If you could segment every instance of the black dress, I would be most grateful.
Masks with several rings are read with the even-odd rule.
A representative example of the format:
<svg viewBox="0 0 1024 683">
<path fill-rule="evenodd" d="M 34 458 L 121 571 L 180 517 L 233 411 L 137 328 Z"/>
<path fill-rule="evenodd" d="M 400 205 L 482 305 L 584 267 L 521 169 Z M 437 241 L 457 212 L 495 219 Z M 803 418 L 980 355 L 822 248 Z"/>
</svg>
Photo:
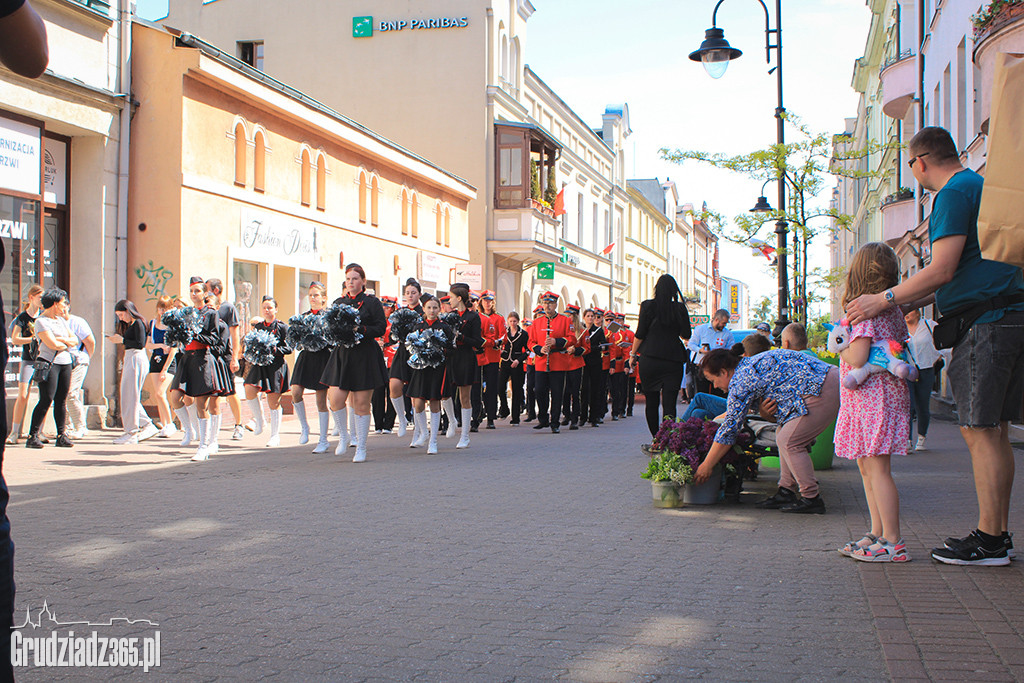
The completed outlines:
<svg viewBox="0 0 1024 683">
<path fill-rule="evenodd" d="M 680 388 L 684 365 L 688 359 L 688 353 L 680 338 L 689 338 L 691 333 L 689 315 L 685 305 L 679 302 L 673 302 L 664 322 L 659 318 L 652 299 L 641 303 L 635 337 L 641 341 L 637 351 L 640 356 L 639 375 L 644 392 L 676 391 Z"/>
<path fill-rule="evenodd" d="M 355 297 L 343 296 L 333 302 L 335 304 L 345 304 L 357 308 L 360 313 L 360 325 L 358 330 L 363 336 L 362 341 L 350 348 L 339 345 L 333 349 L 323 373 L 321 382 L 331 387 L 337 387 L 345 391 L 361 391 L 372 390 L 387 383 L 388 379 L 388 372 L 381 348 L 376 339 L 385 333 L 387 322 L 380 301 L 374 296 L 361 292 Z"/>
<path fill-rule="evenodd" d="M 389 373 L 389 378 L 400 379 L 405 385 L 409 383 L 411 375 L 411 370 L 407 362 L 410 355 L 404 344 L 404 340 L 396 340 L 396 348 Z M 421 306 L 417 305 L 411 309 L 422 315 L 423 311 Z"/>
<path fill-rule="evenodd" d="M 202 330 L 195 337 L 194 341 L 187 346 L 177 367 L 171 389 L 179 389 L 189 396 L 194 397 L 225 393 L 229 390 L 225 375 L 227 367 L 221 357 L 227 340 L 228 355 L 230 355 L 230 331 L 213 309 L 207 308 L 200 312 L 203 317 Z"/>
<path fill-rule="evenodd" d="M 456 345 L 451 357 L 450 367 L 452 379 L 454 386 L 466 386 L 471 385 L 478 381 L 480 373 L 477 361 L 477 354 L 483 344 L 481 320 L 478 312 L 467 310 L 461 313 L 459 327 L 455 332 L 456 340 Z"/>
<path fill-rule="evenodd" d="M 446 354 L 445 361 L 435 368 L 416 369 L 410 368 L 410 378 L 406 392 L 410 398 L 429 400 L 443 400 L 451 395 L 453 387 L 448 360 L 452 353 L 453 349 L 449 347 Z M 444 332 L 448 341 L 454 337 L 454 332 L 449 326 L 435 319 L 432 324 L 427 320 L 416 328 L 420 330 L 430 328 Z M 406 348 L 406 357 L 411 356 Z M 406 360 L 405 365 L 409 367 Z M 406 347 L 403 342 L 402 347 Z"/>
<path fill-rule="evenodd" d="M 261 321 L 252 326 L 252 330 L 264 330 L 277 337 L 278 341 L 273 359 L 270 364 L 264 366 L 250 365 L 245 378 L 245 384 L 256 386 L 260 392 L 283 393 L 289 386 L 289 374 L 287 365 L 284 357 L 291 353 L 292 349 L 287 345 L 287 325 L 278 319 L 271 323 Z"/>
<path fill-rule="evenodd" d="M 322 383 L 321 379 L 333 349 L 329 346 L 317 351 L 300 350 L 294 366 L 291 379 L 291 385 L 297 385 L 305 389 L 318 391 L 327 390 L 328 386 Z M 302 315 L 319 312 L 310 310 Z"/>
</svg>

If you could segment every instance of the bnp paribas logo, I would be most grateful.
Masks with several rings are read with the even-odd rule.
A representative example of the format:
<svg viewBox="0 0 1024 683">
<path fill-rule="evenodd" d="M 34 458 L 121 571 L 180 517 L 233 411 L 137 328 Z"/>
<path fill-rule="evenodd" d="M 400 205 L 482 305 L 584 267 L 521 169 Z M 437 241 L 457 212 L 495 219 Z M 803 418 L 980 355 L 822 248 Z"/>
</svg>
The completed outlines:
<svg viewBox="0 0 1024 683">
<path fill-rule="evenodd" d="M 353 30 L 352 35 L 357 38 L 373 36 L 373 16 L 361 16 L 359 17 L 353 17 Z"/>
</svg>

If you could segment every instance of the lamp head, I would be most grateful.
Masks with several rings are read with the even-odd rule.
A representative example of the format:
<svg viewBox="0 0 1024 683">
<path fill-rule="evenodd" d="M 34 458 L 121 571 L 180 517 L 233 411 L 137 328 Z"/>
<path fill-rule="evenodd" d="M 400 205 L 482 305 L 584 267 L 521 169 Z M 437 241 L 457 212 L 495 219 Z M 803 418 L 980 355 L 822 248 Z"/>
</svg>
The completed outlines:
<svg viewBox="0 0 1024 683">
<path fill-rule="evenodd" d="M 769 213 L 773 211 L 773 209 L 765 196 L 759 196 L 756 203 L 754 207 L 750 209 L 750 212 L 765 213 Z"/>
<path fill-rule="evenodd" d="M 689 59 L 693 61 L 700 61 L 709 75 L 713 78 L 717 79 L 723 76 L 730 60 L 735 59 L 742 55 L 741 51 L 732 47 L 724 37 L 724 31 L 716 27 L 706 29 L 705 38 L 698 50 L 690 53 Z"/>
</svg>

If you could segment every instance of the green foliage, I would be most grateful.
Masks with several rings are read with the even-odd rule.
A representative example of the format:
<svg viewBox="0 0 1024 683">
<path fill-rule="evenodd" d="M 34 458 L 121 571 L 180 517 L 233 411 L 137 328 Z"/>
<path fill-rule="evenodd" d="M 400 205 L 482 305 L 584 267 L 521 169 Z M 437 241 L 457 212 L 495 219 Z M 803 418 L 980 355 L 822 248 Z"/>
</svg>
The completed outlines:
<svg viewBox="0 0 1024 683">
<path fill-rule="evenodd" d="M 544 199 L 549 205 L 553 206 L 557 195 L 557 191 L 555 187 L 556 181 L 556 172 L 555 165 L 553 164 L 548 167 L 547 182 L 544 194 Z"/>
<path fill-rule="evenodd" d="M 974 28 L 974 36 L 977 37 L 993 24 L 996 18 L 1006 9 L 1013 6 L 1024 4 L 1024 0 L 993 0 L 987 7 L 971 17 L 971 21 Z"/>
<path fill-rule="evenodd" d="M 808 344 L 808 348 L 813 349 L 825 349 L 829 333 L 827 328 L 824 325 L 831 322 L 829 314 L 816 317 L 807 327 Z"/>
<path fill-rule="evenodd" d="M 539 163 L 535 160 L 531 160 L 531 174 L 530 195 L 532 199 L 539 200 L 542 198 L 541 196 L 539 176 Z"/>
<path fill-rule="evenodd" d="M 671 481 L 678 484 L 685 484 L 693 482 L 693 471 L 689 464 L 680 454 L 667 451 L 653 456 L 646 471 L 641 474 L 642 478 L 657 482 Z"/>
<path fill-rule="evenodd" d="M 768 322 L 772 320 L 776 317 L 777 309 L 775 301 L 770 296 L 763 296 L 754 307 L 750 310 L 750 320 L 756 322 Z"/>
</svg>

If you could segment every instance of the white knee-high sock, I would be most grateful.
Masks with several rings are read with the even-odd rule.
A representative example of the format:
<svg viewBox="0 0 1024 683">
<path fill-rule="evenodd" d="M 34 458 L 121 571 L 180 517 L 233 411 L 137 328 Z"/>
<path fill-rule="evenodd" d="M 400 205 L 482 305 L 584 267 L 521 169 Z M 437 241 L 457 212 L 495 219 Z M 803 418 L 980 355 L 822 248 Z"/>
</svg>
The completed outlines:
<svg viewBox="0 0 1024 683">
<path fill-rule="evenodd" d="M 252 413 L 255 424 L 255 433 L 260 434 L 264 428 L 264 422 L 262 408 L 258 394 L 255 398 L 247 400 L 249 406 Z"/>
<path fill-rule="evenodd" d="M 390 400 L 396 412 L 396 418 L 399 429 L 399 436 L 404 436 L 406 433 L 408 425 L 405 414 L 404 397 L 393 398 L 393 396 Z"/>
</svg>

